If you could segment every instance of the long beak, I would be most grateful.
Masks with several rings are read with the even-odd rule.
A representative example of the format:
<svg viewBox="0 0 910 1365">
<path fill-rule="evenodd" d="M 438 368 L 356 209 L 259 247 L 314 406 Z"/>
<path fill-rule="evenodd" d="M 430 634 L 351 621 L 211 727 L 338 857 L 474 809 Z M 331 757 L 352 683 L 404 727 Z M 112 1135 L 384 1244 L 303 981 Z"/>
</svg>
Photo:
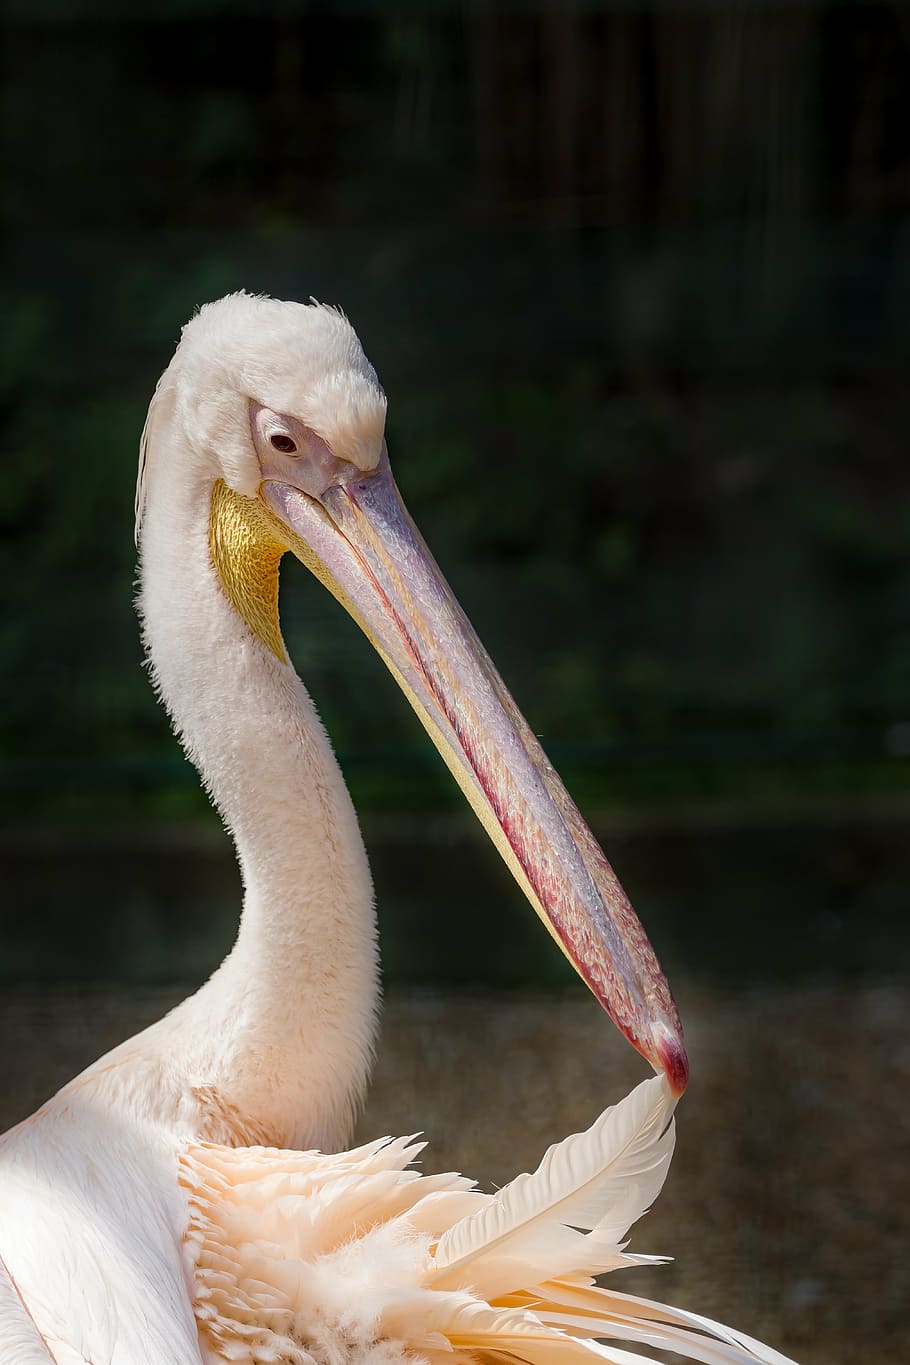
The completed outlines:
<svg viewBox="0 0 910 1365">
<path fill-rule="evenodd" d="M 632 1045 L 667 1077 L 675 1094 L 683 1093 L 689 1070 L 679 1018 L 670 990 L 645 933 L 606 858 L 522 716 L 404 508 L 384 452 L 376 472 L 331 485 L 318 500 L 285 483 L 265 481 L 260 494 L 286 529 L 289 549 L 319 577 L 360 624 L 396 678 L 484 826 L 537 913 L 594 994 Z"/>
</svg>

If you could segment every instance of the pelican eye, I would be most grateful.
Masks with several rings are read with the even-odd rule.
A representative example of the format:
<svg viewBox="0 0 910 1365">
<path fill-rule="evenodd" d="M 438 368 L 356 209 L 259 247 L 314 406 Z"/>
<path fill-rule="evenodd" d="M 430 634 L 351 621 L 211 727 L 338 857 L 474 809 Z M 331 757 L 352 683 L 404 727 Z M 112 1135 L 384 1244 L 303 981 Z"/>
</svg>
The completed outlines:
<svg viewBox="0 0 910 1365">
<path fill-rule="evenodd" d="M 290 454 L 296 453 L 297 449 L 297 445 L 291 437 L 285 434 L 279 433 L 271 434 L 270 441 L 271 445 L 277 450 L 283 453 Z"/>
</svg>

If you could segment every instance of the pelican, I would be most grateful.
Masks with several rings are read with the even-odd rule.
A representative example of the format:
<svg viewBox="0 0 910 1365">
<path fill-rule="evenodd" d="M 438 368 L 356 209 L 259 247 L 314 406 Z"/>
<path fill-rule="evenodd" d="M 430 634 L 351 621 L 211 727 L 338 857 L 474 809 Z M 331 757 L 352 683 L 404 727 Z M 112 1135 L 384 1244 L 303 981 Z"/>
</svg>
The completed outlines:
<svg viewBox="0 0 910 1365">
<path fill-rule="evenodd" d="M 658 1194 L 673 1149 L 673 1106 L 688 1077 L 678 1012 L 648 941 L 615 876 L 486 655 L 400 502 L 384 441 L 386 398 L 351 326 L 339 310 L 237 294 L 206 306 L 190 321 L 155 391 L 142 437 L 136 506 L 142 628 L 154 686 L 236 845 L 245 894 L 235 947 L 207 983 L 165 1017 L 101 1058 L 0 1141 L 0 1356 L 11 1365 L 267 1365 L 432 1365 L 517 1358 L 533 1365 L 578 1365 L 594 1356 L 625 1365 L 646 1359 L 601 1338 L 675 1350 L 705 1362 L 784 1361 L 771 1350 L 710 1320 L 596 1287 L 591 1276 L 636 1260 L 621 1249 L 628 1228 Z M 412 1139 L 383 1140 L 345 1152 L 370 1068 L 377 1008 L 377 952 L 371 880 L 354 810 L 323 728 L 284 647 L 278 616 L 279 563 L 287 550 L 303 561 L 355 618 L 387 664 L 536 912 L 603 1006 L 657 1073 L 590 1127 L 548 1151 L 539 1167 L 491 1197 L 458 1175 L 421 1176 L 409 1166 L 418 1149 Z"/>
</svg>

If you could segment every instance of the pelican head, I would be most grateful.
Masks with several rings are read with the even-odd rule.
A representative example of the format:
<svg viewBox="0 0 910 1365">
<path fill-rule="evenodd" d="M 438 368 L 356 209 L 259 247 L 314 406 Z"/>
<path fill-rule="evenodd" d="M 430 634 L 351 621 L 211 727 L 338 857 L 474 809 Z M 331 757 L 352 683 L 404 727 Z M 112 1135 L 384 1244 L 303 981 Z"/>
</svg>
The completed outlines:
<svg viewBox="0 0 910 1365">
<path fill-rule="evenodd" d="M 288 665 L 277 616 L 277 563 L 288 550 L 312 570 L 359 623 L 395 677 L 538 916 L 628 1040 L 681 1094 L 689 1070 L 676 1007 L 652 948 L 611 867 L 511 697 L 409 517 L 393 479 L 384 437 L 386 398 L 350 324 L 336 309 L 239 295 L 208 305 L 188 324 L 150 410 L 137 493 L 137 534 L 140 527 L 152 427 L 161 404 L 168 402 L 199 476 L 211 490 L 209 530 L 212 560 L 229 600 L 282 667 Z"/>
</svg>

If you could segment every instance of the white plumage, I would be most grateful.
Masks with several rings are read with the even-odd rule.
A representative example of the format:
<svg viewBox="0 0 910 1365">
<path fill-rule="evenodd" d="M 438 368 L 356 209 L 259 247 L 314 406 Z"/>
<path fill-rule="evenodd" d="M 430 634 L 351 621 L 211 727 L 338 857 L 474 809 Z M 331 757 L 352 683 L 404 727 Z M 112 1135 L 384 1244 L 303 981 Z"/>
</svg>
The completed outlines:
<svg viewBox="0 0 910 1365">
<path fill-rule="evenodd" d="M 349 323 L 334 310 L 236 296 L 207 307 L 190 324 L 156 391 L 143 435 L 137 498 L 143 628 L 154 682 L 236 845 L 245 891 L 237 944 L 209 981 L 162 1020 L 102 1058 L 0 1141 L 0 1365 L 424 1365 L 463 1360 L 575 1365 L 597 1356 L 624 1365 L 644 1359 L 597 1337 L 669 1348 L 714 1365 L 784 1358 L 703 1318 L 594 1288 L 590 1276 L 629 1263 L 621 1239 L 660 1190 L 673 1149 L 672 1108 L 688 1074 L 678 1015 L 651 948 L 617 880 L 448 590 L 399 502 L 383 441 L 385 397 Z M 421 1177 L 407 1166 L 419 1148 L 406 1138 L 330 1155 L 345 1144 L 370 1069 L 378 987 L 372 886 L 355 815 L 327 737 L 279 636 L 277 563 L 290 548 L 353 613 L 384 657 L 537 912 L 628 1038 L 667 1077 L 648 1081 L 586 1131 L 549 1150 L 538 1170 L 489 1197 L 459 1176 Z"/>
<path fill-rule="evenodd" d="M 663 1183 L 673 1149 L 672 1097 L 662 1078 L 645 1082 L 587 1130 L 549 1149 L 534 1175 L 522 1175 L 494 1196 L 482 1194 L 460 1175 L 420 1176 L 408 1166 L 424 1146 L 411 1139 L 384 1139 L 336 1156 L 190 1144 L 181 1152 L 180 1175 L 190 1210 L 187 1244 L 195 1286 L 195 1308 L 205 1351 L 247 1365 L 436 1365 L 503 1352 L 530 1363 L 590 1361 L 592 1356 L 625 1362 L 650 1360 L 597 1343 L 597 1337 L 663 1347 L 710 1363 L 784 1362 L 780 1355 L 705 1319 L 595 1287 L 591 1275 L 657 1258 L 628 1256 L 620 1245 L 630 1225 L 646 1210 Z"/>
</svg>

